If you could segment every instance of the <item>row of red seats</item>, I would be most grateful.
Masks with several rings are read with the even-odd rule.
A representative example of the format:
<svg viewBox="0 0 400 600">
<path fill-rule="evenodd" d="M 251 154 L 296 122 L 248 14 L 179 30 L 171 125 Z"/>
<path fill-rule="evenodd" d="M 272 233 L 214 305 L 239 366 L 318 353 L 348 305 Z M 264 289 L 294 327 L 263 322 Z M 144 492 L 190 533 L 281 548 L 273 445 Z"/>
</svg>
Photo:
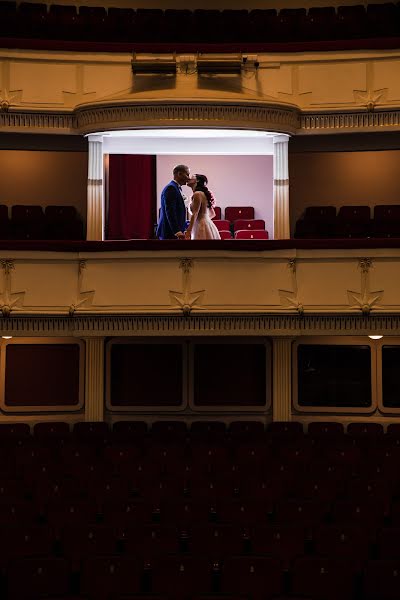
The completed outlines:
<svg viewBox="0 0 400 600">
<path fill-rule="evenodd" d="M 345 6 L 339 6 L 336 11 L 334 6 L 288 9 L 230 10 L 211 10 L 137 9 L 79 5 L 64 5 L 21 2 L 7 0 L 0 3 L 0 36 L 73 40 L 81 40 L 141 42 L 202 42 L 206 43 L 295 41 L 351 39 L 400 35 L 399 16 L 399 5 L 392 3 Z"/>
<path fill-rule="evenodd" d="M 40 206 L 36 205 L 13 205 L 11 208 L 11 218 L 9 218 L 8 206 L 4 205 L 0 205 L 0 239 L 12 239 L 16 240 L 35 239 L 51 239 L 80 240 L 84 239 L 83 224 L 74 206 L 48 205 L 44 209 Z"/>
<path fill-rule="evenodd" d="M 356 557 L 361 561 L 372 559 L 400 559 L 400 553 L 398 541 L 400 532 L 399 527 L 385 527 L 373 533 L 358 525 L 350 524 L 331 524 L 317 525 L 310 533 L 300 524 L 257 525 L 256 527 L 244 528 L 239 525 L 197 524 L 184 529 L 170 525 L 155 524 L 130 526 L 120 528 L 102 524 L 62 526 L 57 529 L 44 525 L 30 526 L 22 523 L 16 526 L 0 527 L 0 572 L 5 568 L 9 560 L 26 557 L 54 556 L 63 557 L 78 567 L 80 562 L 89 556 L 120 555 L 142 556 L 148 559 L 164 555 L 188 555 L 199 556 L 207 554 L 217 560 L 234 555 L 265 555 L 281 560 L 287 569 L 298 556 L 307 555 L 332 558 Z"/>
<path fill-rule="evenodd" d="M 265 221 L 261 219 L 238 219 L 232 222 L 226 220 L 222 220 L 214 219 L 213 221 L 220 233 L 222 239 L 231 239 L 233 234 L 234 239 L 268 239 L 269 237 L 268 233 L 265 229 Z"/>
<path fill-rule="evenodd" d="M 11 561 L 4 576 L 4 587 L 8 592 L 8 600 L 37 600 L 45 597 L 49 599 L 126 600 L 216 600 L 337 600 L 398 600 L 398 560 L 373 560 L 362 562 L 355 557 L 350 559 L 303 556 L 297 558 L 289 572 L 285 571 L 284 566 L 279 559 L 262 556 L 234 556 L 220 562 L 214 561 L 206 556 L 193 557 L 171 556 L 145 561 L 139 557 L 106 555 L 99 557 L 89 557 L 83 560 L 78 573 L 74 573 L 69 562 L 65 558 L 44 557 Z"/>
<path fill-rule="evenodd" d="M 307 207 L 303 215 L 296 223 L 295 238 L 330 238 L 339 237 L 343 238 L 360 237 L 374 237 L 381 238 L 400 237 L 400 205 L 378 205 L 374 207 L 373 219 L 371 216 L 371 210 L 369 206 L 341 206 L 337 214 L 335 206 L 313 206 Z"/>
<path fill-rule="evenodd" d="M 241 439 L 246 438 L 252 440 L 272 437 L 298 439 L 306 435 L 302 423 L 295 421 L 285 422 L 277 421 L 271 422 L 266 425 L 262 421 L 242 420 L 233 421 L 228 424 L 221 421 L 194 421 L 189 425 L 183 420 L 166 420 L 153 422 L 150 427 L 145 421 L 124 420 L 113 423 L 112 428 L 105 422 L 90 422 L 86 421 L 74 423 L 71 429 L 69 424 L 61 421 L 41 422 L 34 424 L 32 431 L 33 437 L 38 440 L 60 439 L 72 435 L 77 441 L 95 441 L 109 438 L 112 432 L 113 437 L 124 441 L 142 439 L 149 435 L 154 439 L 167 439 L 182 440 L 188 436 L 192 439 L 201 438 L 207 441 L 218 440 L 225 441 L 229 436 L 233 439 Z M 400 423 L 388 423 L 386 433 L 382 424 L 374 422 L 355 422 L 347 424 L 346 433 L 343 423 L 332 421 L 315 421 L 308 425 L 307 433 L 310 438 L 317 437 L 326 439 L 363 438 L 400 437 Z M 30 438 L 31 434 L 30 424 L 19 422 L 17 423 L 0 423 L 0 441 Z"/>
</svg>

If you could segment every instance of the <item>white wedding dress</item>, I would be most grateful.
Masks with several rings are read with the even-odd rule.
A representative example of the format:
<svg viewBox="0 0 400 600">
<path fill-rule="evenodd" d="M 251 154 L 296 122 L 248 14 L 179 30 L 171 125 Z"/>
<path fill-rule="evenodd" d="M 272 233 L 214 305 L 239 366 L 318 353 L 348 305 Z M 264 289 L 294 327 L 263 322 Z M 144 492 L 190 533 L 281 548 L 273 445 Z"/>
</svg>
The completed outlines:
<svg viewBox="0 0 400 600">
<path fill-rule="evenodd" d="M 219 232 L 216 226 L 211 219 L 216 215 L 213 209 L 208 208 L 207 203 L 207 198 L 203 192 L 199 192 L 201 195 L 201 202 L 195 205 L 192 200 L 190 207 L 193 217 L 193 224 L 191 232 L 191 240 L 200 240 L 221 239 Z"/>
</svg>

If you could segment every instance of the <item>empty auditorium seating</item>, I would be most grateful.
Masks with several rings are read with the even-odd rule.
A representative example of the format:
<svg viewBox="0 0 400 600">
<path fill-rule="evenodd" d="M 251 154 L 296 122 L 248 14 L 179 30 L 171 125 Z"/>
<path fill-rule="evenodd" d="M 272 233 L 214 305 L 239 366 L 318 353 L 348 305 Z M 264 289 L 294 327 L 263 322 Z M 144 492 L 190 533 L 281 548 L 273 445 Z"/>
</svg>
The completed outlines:
<svg viewBox="0 0 400 600">
<path fill-rule="evenodd" d="M 301 43 L 305 41 L 342 40 L 361 40 L 364 46 L 366 38 L 381 38 L 398 36 L 400 32 L 398 21 L 399 7 L 391 3 L 349 6 L 339 6 L 336 13 L 334 7 L 311 7 L 308 12 L 303 8 L 283 8 L 278 12 L 275 8 L 246 10 L 242 9 L 167 9 L 145 8 L 131 9 L 111 7 L 107 10 L 100 6 L 80 6 L 78 10 L 72 5 L 63 5 L 25 2 L 19 3 L 7 0 L 0 3 L 0 36 L 18 37 L 34 39 L 46 37 L 51 40 L 94 41 L 98 43 L 117 42 L 163 42 L 169 44 L 186 42 L 227 44 L 252 42 L 267 43 L 276 42 Z"/>
<path fill-rule="evenodd" d="M 300 422 L 272 422 L 265 428 L 262 421 L 235 420 L 227 426 L 223 421 L 193 421 L 189 428 L 183 419 L 156 421 L 150 428 L 142 421 L 115 422 L 112 435 L 107 424 L 75 423 L 71 434 L 65 422 L 36 423 L 32 430 L 24 423 L 0 427 L 0 444 L 4 458 L 0 471 L 0 584 L 6 586 L 9 598 L 29 600 L 40 598 L 103 600 L 147 597 L 208 600 L 212 597 L 250 599 L 373 600 L 398 598 L 393 594 L 399 557 L 398 542 L 400 518 L 398 459 L 395 422 L 386 434 L 380 425 L 369 421 L 349 423 L 346 433 L 340 423 L 324 421 L 311 423 L 306 434 Z M 25 582 L 17 581 L 17 573 L 25 575 Z M 14 440 L 26 440 L 17 446 Z"/>
<path fill-rule="evenodd" d="M 228 230 L 219 230 L 219 232 L 221 239 L 232 239 L 232 235 L 230 231 Z"/>
</svg>

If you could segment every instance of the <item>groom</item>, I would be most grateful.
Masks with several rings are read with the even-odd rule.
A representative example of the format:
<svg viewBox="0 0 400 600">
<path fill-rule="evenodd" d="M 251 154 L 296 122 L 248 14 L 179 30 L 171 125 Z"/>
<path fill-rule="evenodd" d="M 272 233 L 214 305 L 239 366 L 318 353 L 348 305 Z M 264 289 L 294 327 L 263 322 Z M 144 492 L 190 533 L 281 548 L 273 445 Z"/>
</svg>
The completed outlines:
<svg viewBox="0 0 400 600">
<path fill-rule="evenodd" d="M 184 232 L 186 224 L 186 209 L 182 195 L 182 185 L 186 184 L 190 177 L 190 170 L 188 166 L 180 164 L 173 169 L 173 180 L 164 187 L 161 194 L 161 205 L 159 221 L 156 234 L 159 239 L 185 239 Z"/>
</svg>

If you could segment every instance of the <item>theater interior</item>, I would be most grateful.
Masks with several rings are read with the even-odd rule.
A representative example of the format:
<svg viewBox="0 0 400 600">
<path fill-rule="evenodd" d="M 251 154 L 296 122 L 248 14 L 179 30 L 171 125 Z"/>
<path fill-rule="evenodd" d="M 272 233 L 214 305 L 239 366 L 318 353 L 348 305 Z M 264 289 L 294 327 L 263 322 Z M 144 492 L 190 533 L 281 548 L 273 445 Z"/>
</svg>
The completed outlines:
<svg viewBox="0 0 400 600">
<path fill-rule="evenodd" d="M 350 0 L 101 0 L 0 1 L 0 484 L 0 598 L 16 600 L 400 600 L 400 3 Z M 217 204 L 215 220 L 222 240 L 156 240 L 161 192 L 179 163 L 207 176 Z"/>
</svg>

